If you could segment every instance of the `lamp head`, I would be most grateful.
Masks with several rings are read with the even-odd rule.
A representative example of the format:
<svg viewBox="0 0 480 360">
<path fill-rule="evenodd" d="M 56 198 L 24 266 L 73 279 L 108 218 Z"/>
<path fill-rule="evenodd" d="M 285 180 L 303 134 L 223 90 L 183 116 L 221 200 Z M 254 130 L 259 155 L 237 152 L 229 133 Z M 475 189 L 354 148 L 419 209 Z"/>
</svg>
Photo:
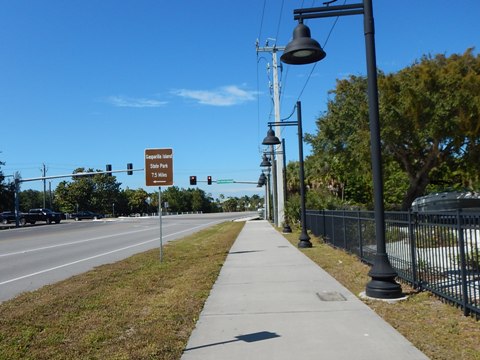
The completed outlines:
<svg viewBox="0 0 480 360">
<path fill-rule="evenodd" d="M 261 187 L 266 184 L 267 179 L 264 173 L 261 173 L 261 174 L 258 181 L 257 186 L 260 187 Z"/>
<path fill-rule="evenodd" d="M 272 165 L 268 158 L 267 157 L 265 153 L 263 155 L 262 161 L 260 165 L 260 167 L 271 167 Z"/>
<path fill-rule="evenodd" d="M 262 143 L 264 145 L 277 145 L 281 143 L 281 141 L 275 135 L 275 134 L 274 130 L 270 127 L 268 131 L 267 130 L 267 135 L 264 139 Z"/>
<path fill-rule="evenodd" d="M 281 61 L 287 64 L 297 65 L 310 64 L 322 60 L 326 55 L 326 54 L 317 41 L 311 38 L 311 33 L 309 28 L 301 22 L 300 22 L 293 31 L 293 37 L 292 41 L 288 43 L 281 58 Z"/>
</svg>

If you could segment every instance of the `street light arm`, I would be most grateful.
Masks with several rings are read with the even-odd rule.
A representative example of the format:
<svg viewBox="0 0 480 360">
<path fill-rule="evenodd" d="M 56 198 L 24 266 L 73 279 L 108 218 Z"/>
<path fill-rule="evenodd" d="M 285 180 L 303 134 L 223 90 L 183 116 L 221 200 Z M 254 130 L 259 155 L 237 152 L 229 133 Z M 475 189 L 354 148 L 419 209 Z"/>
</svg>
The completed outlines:
<svg viewBox="0 0 480 360">
<path fill-rule="evenodd" d="M 364 3 L 358 3 L 356 4 L 318 7 L 295 9 L 294 12 L 294 20 L 302 21 L 304 19 L 311 19 L 318 18 L 333 17 L 353 15 L 363 14 L 364 10 Z"/>
<path fill-rule="evenodd" d="M 282 121 L 280 122 L 269 122 L 267 123 L 269 127 L 276 126 L 298 126 L 298 121 Z"/>
<path fill-rule="evenodd" d="M 361 3 L 357 3 L 355 4 L 341 5 L 329 6 L 317 7 L 305 8 L 295 9 L 294 12 L 295 15 L 300 15 L 308 13 L 314 13 L 329 12 L 350 10 L 357 9 L 363 9 L 365 4 Z"/>
</svg>

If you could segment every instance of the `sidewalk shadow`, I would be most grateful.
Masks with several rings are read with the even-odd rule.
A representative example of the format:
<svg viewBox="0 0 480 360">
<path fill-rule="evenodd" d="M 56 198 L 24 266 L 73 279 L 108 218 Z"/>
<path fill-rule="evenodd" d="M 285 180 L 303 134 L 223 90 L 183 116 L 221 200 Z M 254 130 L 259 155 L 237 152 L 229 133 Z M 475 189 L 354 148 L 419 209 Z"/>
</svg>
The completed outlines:
<svg viewBox="0 0 480 360">
<path fill-rule="evenodd" d="M 262 331 L 260 332 L 254 333 L 236 336 L 234 340 L 230 340 L 226 341 L 203 345 L 184 349 L 184 352 L 195 350 L 203 348 L 231 343 L 235 342 L 242 341 L 249 343 L 266 340 L 276 338 L 281 336 L 278 334 L 266 331 Z"/>
<path fill-rule="evenodd" d="M 243 251 L 235 251 L 227 253 L 230 255 L 231 254 L 241 254 L 250 253 L 261 252 L 265 250 L 245 250 Z"/>
</svg>

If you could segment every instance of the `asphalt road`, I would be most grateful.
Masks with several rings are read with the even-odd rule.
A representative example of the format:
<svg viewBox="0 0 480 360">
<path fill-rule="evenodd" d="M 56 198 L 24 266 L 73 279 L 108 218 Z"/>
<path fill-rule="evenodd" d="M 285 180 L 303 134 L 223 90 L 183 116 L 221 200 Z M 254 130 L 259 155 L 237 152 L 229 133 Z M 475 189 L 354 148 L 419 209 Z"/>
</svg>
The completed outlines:
<svg viewBox="0 0 480 360">
<path fill-rule="evenodd" d="M 34 290 L 89 270 L 97 266 L 118 261 L 137 253 L 160 247 L 160 224 L 158 216 L 148 218 L 122 218 L 111 220 L 83 221 L 79 222 L 64 221 L 59 224 L 32 226 L 0 231 L 0 302 L 10 299 L 23 292 Z M 163 244 L 225 221 L 256 215 L 256 213 L 222 213 L 214 214 L 178 215 L 162 217 L 162 240 Z"/>
</svg>

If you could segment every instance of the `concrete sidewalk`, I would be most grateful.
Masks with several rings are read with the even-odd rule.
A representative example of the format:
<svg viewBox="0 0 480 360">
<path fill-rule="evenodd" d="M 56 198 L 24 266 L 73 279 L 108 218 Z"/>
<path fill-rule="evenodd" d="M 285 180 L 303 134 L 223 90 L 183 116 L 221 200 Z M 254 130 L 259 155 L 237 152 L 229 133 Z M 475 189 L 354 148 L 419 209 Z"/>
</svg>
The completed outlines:
<svg viewBox="0 0 480 360">
<path fill-rule="evenodd" d="M 422 353 L 366 305 L 292 245 L 265 220 L 248 221 L 232 247 L 186 347 L 182 359 L 248 360 L 253 359 L 271 360 L 342 359 L 379 359 L 383 360 L 428 359 Z"/>
</svg>

